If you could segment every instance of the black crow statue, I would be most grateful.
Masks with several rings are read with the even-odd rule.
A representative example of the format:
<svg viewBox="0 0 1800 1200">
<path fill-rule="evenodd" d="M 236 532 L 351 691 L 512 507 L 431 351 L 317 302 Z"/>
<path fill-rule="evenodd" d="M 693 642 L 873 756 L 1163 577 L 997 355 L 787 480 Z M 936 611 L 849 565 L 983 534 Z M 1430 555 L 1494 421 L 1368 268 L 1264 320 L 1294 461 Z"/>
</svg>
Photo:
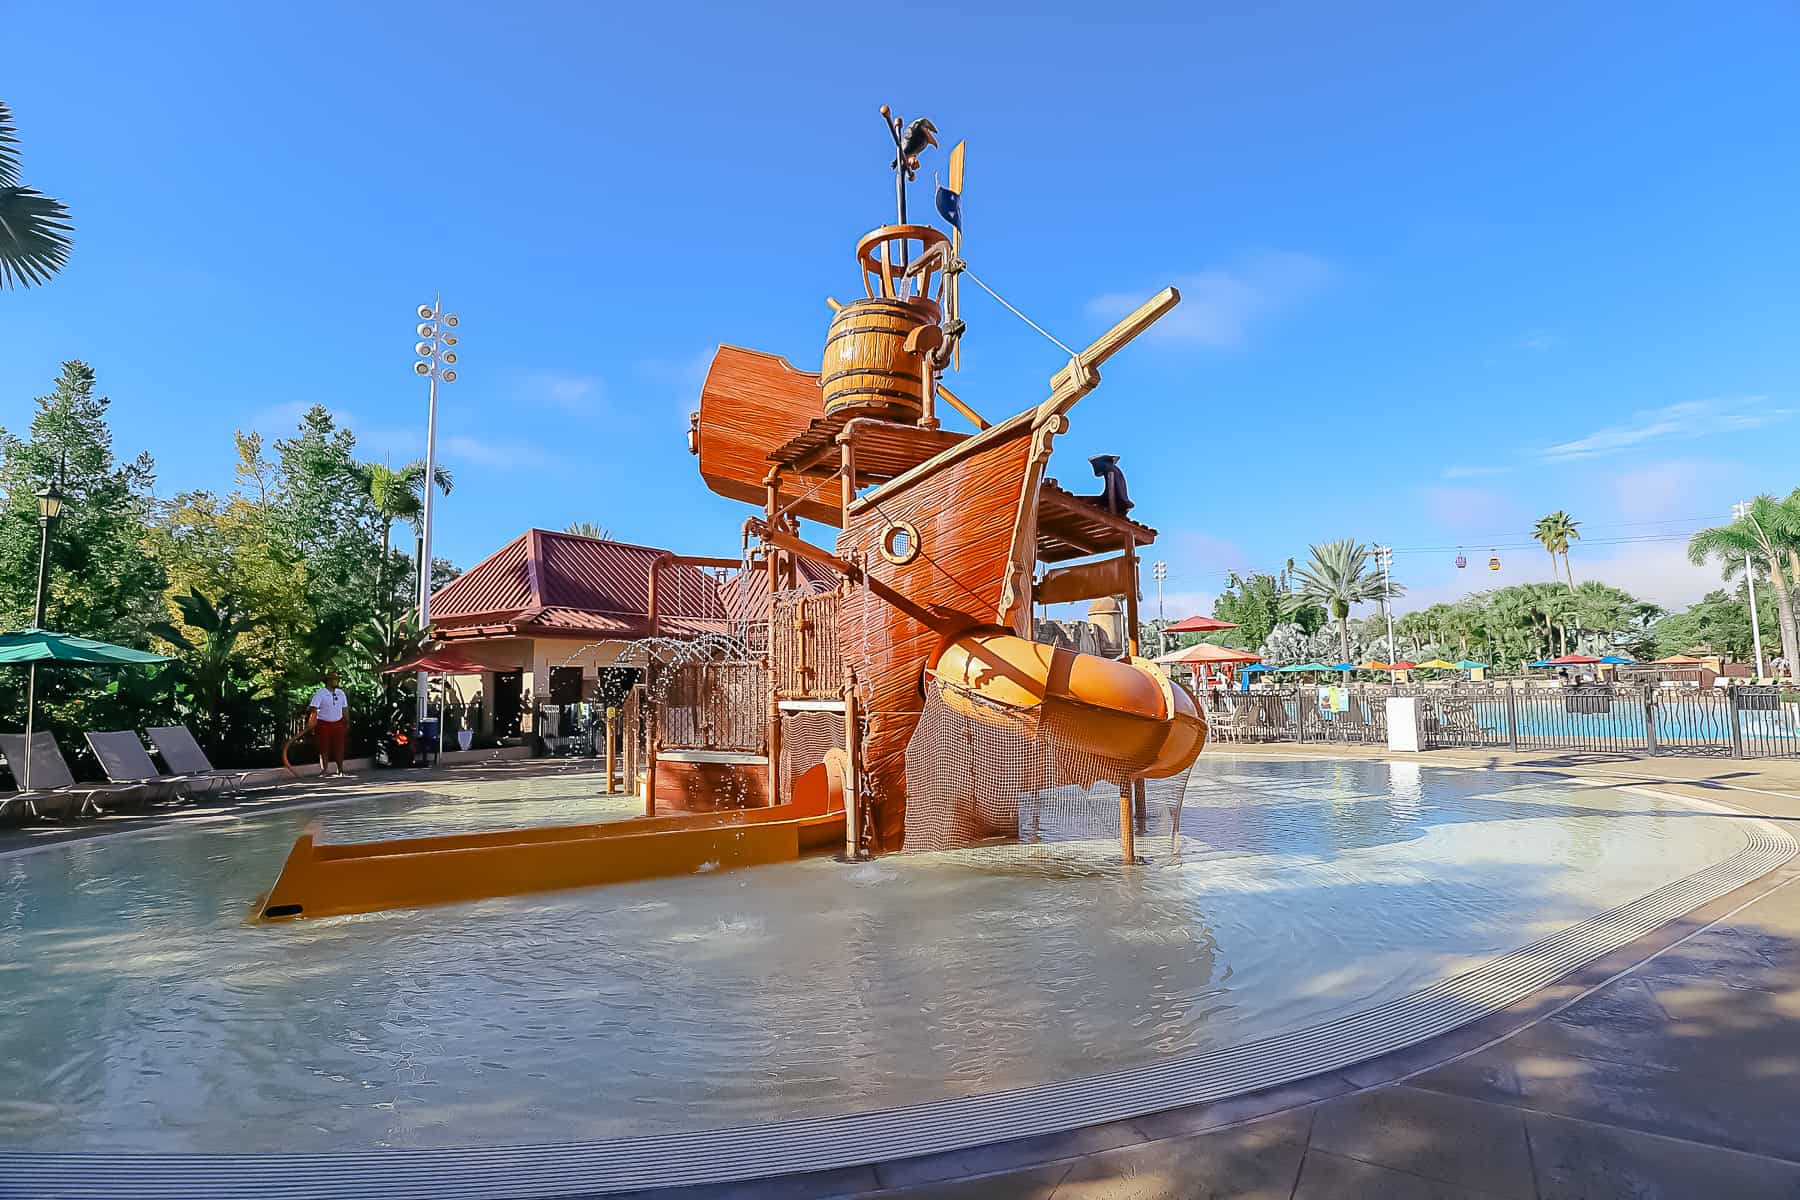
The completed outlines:
<svg viewBox="0 0 1800 1200">
<path fill-rule="evenodd" d="M 1134 504 L 1128 497 L 1125 474 L 1119 466 L 1119 455 L 1097 455 L 1090 457 L 1089 461 L 1095 475 L 1103 481 L 1103 492 L 1096 498 L 1100 505 L 1115 516 L 1126 517 Z"/>
</svg>

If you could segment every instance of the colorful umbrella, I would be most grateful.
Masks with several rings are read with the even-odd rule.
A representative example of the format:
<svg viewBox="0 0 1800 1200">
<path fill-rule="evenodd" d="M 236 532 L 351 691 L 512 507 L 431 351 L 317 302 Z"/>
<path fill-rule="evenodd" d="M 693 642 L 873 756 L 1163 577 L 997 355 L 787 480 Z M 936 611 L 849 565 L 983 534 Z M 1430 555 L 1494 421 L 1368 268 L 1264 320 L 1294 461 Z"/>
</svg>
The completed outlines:
<svg viewBox="0 0 1800 1200">
<path fill-rule="evenodd" d="M 131 665 L 164 663 L 170 661 L 167 656 L 120 646 L 92 639 L 33 628 L 0 634 L 0 665 L 29 665 L 30 672 L 25 730 L 25 761 L 22 776 L 18 781 L 21 791 L 31 791 L 31 746 L 34 720 L 36 671 L 39 663 L 60 663 L 72 665 Z"/>
<path fill-rule="evenodd" d="M 1417 664 L 1404 660 L 1386 665 L 1385 669 L 1393 671 L 1416 669 Z"/>
<path fill-rule="evenodd" d="M 1244 664 L 1261 662 L 1260 656 L 1250 652 L 1204 643 L 1161 655 L 1153 661 L 1163 665 L 1228 664 Z"/>
<path fill-rule="evenodd" d="M 1545 665 L 1556 666 L 1594 665 L 1603 661 L 1598 657 L 1575 654 L 1567 654 L 1554 658 L 1545 660 Z"/>
<path fill-rule="evenodd" d="M 1466 670 L 1483 669 L 1488 669 L 1488 664 L 1483 663 L 1471 660 L 1460 660 L 1454 664 L 1457 668 Z"/>
<path fill-rule="evenodd" d="M 1238 624 L 1210 617 L 1195 615 L 1165 627 L 1164 633 L 1197 633 L 1212 632 L 1236 628 Z"/>
<path fill-rule="evenodd" d="M 1460 669 L 1459 664 L 1437 658 L 1417 664 L 1417 669 Z"/>
<path fill-rule="evenodd" d="M 1633 664 L 1638 661 L 1629 656 L 1611 655 L 1600 657 L 1599 663 L 1606 665 L 1622 665 Z"/>
<path fill-rule="evenodd" d="M 1328 669 L 1339 672 L 1349 671 L 1357 669 L 1356 664 L 1346 662 L 1333 665 Z"/>
<path fill-rule="evenodd" d="M 1370 670 L 1385 670 L 1389 669 L 1389 664 L 1376 660 L 1370 660 L 1370 661 L 1359 664 L 1357 669 Z"/>
</svg>

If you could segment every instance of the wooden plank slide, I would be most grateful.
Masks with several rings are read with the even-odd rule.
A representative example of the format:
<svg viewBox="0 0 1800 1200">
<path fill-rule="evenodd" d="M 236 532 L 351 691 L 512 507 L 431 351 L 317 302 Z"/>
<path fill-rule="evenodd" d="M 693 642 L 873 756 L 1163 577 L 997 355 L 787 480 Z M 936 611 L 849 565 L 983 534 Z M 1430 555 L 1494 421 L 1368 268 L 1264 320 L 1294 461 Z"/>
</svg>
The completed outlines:
<svg viewBox="0 0 1800 1200">
<path fill-rule="evenodd" d="M 270 893 L 256 902 L 251 920 L 278 921 L 427 906 L 732 869 L 794 860 L 804 853 L 829 850 L 844 844 L 844 820 L 841 774 L 831 762 L 819 764 L 794 781 L 794 801 L 773 806 L 579 824 L 342 844 L 320 844 L 317 822 L 297 839 Z"/>
</svg>

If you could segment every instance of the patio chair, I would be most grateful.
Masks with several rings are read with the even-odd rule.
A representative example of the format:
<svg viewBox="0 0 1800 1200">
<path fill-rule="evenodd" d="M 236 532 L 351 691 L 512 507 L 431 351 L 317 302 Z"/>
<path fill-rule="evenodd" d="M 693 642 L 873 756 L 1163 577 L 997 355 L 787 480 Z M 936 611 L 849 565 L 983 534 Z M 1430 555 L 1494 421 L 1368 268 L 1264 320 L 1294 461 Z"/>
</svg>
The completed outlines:
<svg viewBox="0 0 1800 1200">
<path fill-rule="evenodd" d="M 143 800 L 149 790 L 141 784 L 77 784 L 51 733 L 37 730 L 30 736 L 30 776 L 33 787 L 10 798 L 12 805 L 23 801 L 34 816 L 78 817 L 90 809 L 98 813 L 109 807 L 121 807 Z M 0 751 L 17 783 L 23 783 L 27 753 L 25 736 L 0 734 Z"/>
<path fill-rule="evenodd" d="M 185 725 L 169 727 L 151 727 L 147 731 L 150 740 L 170 770 L 190 780 L 213 779 L 220 781 L 217 789 L 233 799 L 241 794 L 248 771 L 222 770 L 213 767 L 203 749 Z"/>
<path fill-rule="evenodd" d="M 191 777 L 181 773 L 161 775 L 135 730 L 87 732 L 84 737 L 109 779 L 120 784 L 141 784 L 152 791 L 151 799 L 184 799 L 199 791 L 216 791 L 222 782 L 205 776 Z"/>
</svg>

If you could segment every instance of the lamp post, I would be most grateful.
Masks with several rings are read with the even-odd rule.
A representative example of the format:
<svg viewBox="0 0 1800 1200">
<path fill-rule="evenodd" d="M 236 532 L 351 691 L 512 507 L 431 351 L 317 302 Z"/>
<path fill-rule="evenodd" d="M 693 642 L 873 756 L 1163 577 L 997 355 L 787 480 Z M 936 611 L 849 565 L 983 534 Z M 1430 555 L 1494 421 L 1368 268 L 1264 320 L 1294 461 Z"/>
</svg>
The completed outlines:
<svg viewBox="0 0 1800 1200">
<path fill-rule="evenodd" d="M 1377 564 L 1383 572 L 1383 584 L 1382 603 L 1386 621 L 1389 647 L 1388 654 L 1388 662 L 1397 661 L 1397 651 L 1391 607 L 1391 573 L 1392 547 L 1379 545 L 1374 548 Z"/>
<path fill-rule="evenodd" d="M 459 326 L 459 318 L 453 313 L 443 312 L 440 293 L 432 304 L 420 305 L 416 312 L 421 319 L 416 331 L 420 339 L 414 348 L 419 357 L 414 366 L 415 373 L 428 379 L 428 419 L 418 598 L 418 625 L 421 633 L 429 627 L 430 611 L 433 515 L 435 484 L 435 438 L 438 384 L 455 382 L 458 373 L 453 368 L 459 357 L 454 349 L 459 339 L 453 331 Z M 417 719 L 422 722 L 428 716 L 429 696 L 429 673 L 421 669 L 417 675 Z"/>
<path fill-rule="evenodd" d="M 1754 565 L 1750 554 L 1746 551 L 1746 578 L 1749 591 L 1750 620 L 1753 636 L 1754 650 L 1757 667 L 1757 678 L 1761 679 L 1765 673 L 1763 652 L 1754 580 Z M 1733 520 L 1743 520 L 1750 515 L 1749 503 L 1740 501 L 1733 505 Z"/>
<path fill-rule="evenodd" d="M 1155 561 L 1153 565 L 1153 577 L 1157 586 L 1159 654 L 1167 653 L 1165 625 L 1166 621 L 1164 610 L 1163 585 L 1167 577 L 1168 567 L 1166 561 Z"/>
<path fill-rule="evenodd" d="M 64 499 L 59 483 L 59 478 L 53 477 L 46 487 L 37 493 L 40 524 L 40 555 L 32 627 L 42 629 L 46 618 L 48 554 L 52 526 L 61 518 Z M 35 687 L 38 664 L 33 660 L 28 671 L 27 729 L 29 730 L 35 706 Z M 34 756 L 28 731 L 23 775 L 20 782 L 23 792 L 31 791 L 31 770 Z M 57 471 L 60 478 L 62 468 L 60 463 Z"/>
</svg>

